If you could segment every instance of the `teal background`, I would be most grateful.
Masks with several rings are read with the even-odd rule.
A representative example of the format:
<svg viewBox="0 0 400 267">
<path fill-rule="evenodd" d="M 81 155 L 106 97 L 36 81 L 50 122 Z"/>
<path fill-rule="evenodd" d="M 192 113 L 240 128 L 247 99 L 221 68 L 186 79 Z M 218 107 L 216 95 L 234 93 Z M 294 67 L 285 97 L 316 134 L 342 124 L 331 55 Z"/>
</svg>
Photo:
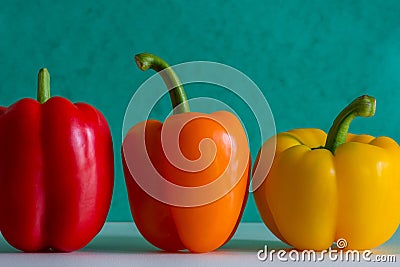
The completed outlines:
<svg viewBox="0 0 400 267">
<path fill-rule="evenodd" d="M 400 141 L 400 113 L 398 105 L 400 97 L 400 1 L 204 1 L 34 1 L 3 1 L 0 11 L 0 105 L 8 106 L 22 97 L 36 97 L 36 72 L 42 67 L 48 67 L 52 76 L 52 95 L 62 95 L 74 101 L 89 102 L 102 111 L 108 120 L 113 134 L 115 153 L 115 190 L 109 217 L 109 221 L 126 221 L 131 219 L 122 172 L 120 153 L 122 123 L 126 106 L 135 90 L 154 73 L 138 71 L 133 61 L 133 54 L 146 51 L 160 55 L 172 65 L 188 61 L 203 60 L 220 62 L 236 68 L 248 75 L 262 90 L 273 112 L 278 132 L 300 127 L 315 127 L 328 130 L 336 114 L 350 101 L 357 96 L 369 93 L 377 98 L 377 111 L 374 118 L 355 120 L 351 127 L 351 132 L 390 136 Z M 234 107 L 246 115 L 246 107 L 239 101 L 234 101 L 229 93 L 211 87 L 197 85 L 187 88 L 188 97 L 204 95 L 228 101 Z M 252 135 L 258 132 L 247 125 L 252 125 L 251 117 L 243 116 L 243 120 L 249 133 L 253 158 L 262 142 Z M 260 221 L 251 195 L 243 221 Z M 154 117 L 161 117 L 170 107 L 166 97 L 154 112 Z"/>
</svg>

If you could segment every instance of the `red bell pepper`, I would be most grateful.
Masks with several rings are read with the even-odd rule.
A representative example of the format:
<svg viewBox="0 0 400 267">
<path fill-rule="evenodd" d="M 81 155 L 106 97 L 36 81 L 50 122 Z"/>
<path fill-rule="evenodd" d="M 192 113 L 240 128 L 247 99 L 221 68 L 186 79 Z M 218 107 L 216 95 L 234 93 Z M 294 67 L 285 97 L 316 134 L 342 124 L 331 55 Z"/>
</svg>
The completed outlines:
<svg viewBox="0 0 400 267">
<path fill-rule="evenodd" d="M 0 107 L 0 229 L 5 239 L 17 249 L 25 251 L 61 251 L 65 252 L 77 250 L 87 245 L 101 229 L 106 219 L 110 206 L 113 188 L 114 170 L 112 141 L 108 124 L 102 114 L 92 106 L 84 103 L 73 103 L 62 97 L 50 97 L 48 70 L 44 69 L 39 71 L 38 100 L 24 98 L 7 108 Z"/>
</svg>

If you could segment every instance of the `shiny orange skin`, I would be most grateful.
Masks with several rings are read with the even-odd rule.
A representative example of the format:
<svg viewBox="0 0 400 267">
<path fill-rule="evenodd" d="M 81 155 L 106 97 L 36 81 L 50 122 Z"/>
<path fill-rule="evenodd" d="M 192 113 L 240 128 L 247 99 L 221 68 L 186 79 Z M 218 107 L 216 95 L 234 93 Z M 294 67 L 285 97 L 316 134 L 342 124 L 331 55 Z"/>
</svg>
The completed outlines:
<svg viewBox="0 0 400 267">
<path fill-rule="evenodd" d="M 250 158 L 249 148 L 244 130 L 239 121 L 232 113 L 222 111 L 209 114 L 189 112 L 175 115 L 168 117 L 163 125 L 160 121 L 150 120 L 138 124 L 131 128 L 124 140 L 122 153 L 125 177 L 132 215 L 137 227 L 146 240 L 158 248 L 168 251 L 177 251 L 186 249 L 192 252 L 206 252 L 214 250 L 226 243 L 232 237 L 241 218 L 247 198 L 249 184 Z M 227 192 L 214 201 L 196 206 L 179 206 L 167 204 L 151 196 L 141 188 L 136 179 L 141 177 L 134 177 L 128 166 L 131 162 L 127 159 L 125 151 L 128 145 L 134 152 L 142 157 L 148 156 L 154 166 L 163 178 L 175 184 L 187 187 L 196 187 L 209 184 L 214 181 L 227 169 L 226 182 L 217 184 Z M 180 151 L 188 160 L 195 160 L 203 156 L 215 155 L 214 159 L 208 167 L 200 171 L 192 172 L 179 169 L 168 160 L 162 145 L 162 131 L 178 127 L 184 125 L 179 135 L 168 136 L 167 140 L 178 139 Z M 199 149 L 200 140 L 211 139 L 216 147 L 206 145 Z M 195 199 L 202 199 L 205 195 L 191 195 Z M 167 189 L 159 188 L 162 193 L 171 194 Z M 140 143 L 145 141 L 145 149 L 141 149 Z M 148 173 L 142 173 L 138 175 L 148 175 Z M 154 187 L 161 186 L 154 183 Z M 234 164 L 229 165 L 229 161 Z"/>
</svg>

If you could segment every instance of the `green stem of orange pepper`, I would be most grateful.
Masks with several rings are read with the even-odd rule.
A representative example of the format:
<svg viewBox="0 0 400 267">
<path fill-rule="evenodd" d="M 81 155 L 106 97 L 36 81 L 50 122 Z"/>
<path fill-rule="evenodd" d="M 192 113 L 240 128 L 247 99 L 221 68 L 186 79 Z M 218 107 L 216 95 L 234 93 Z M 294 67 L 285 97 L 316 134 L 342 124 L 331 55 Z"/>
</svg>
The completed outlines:
<svg viewBox="0 0 400 267">
<path fill-rule="evenodd" d="M 337 147 L 346 142 L 348 131 L 350 124 L 355 117 L 370 117 L 374 115 L 376 108 L 376 98 L 366 95 L 364 95 L 357 98 L 352 102 L 344 109 L 340 113 L 336 118 L 333 123 L 333 124 L 328 133 L 327 139 L 324 148 L 330 150 L 333 154 Z"/>
<path fill-rule="evenodd" d="M 169 89 L 170 98 L 172 103 L 172 106 L 174 110 L 174 114 L 189 112 L 190 110 L 186 95 L 183 87 L 179 79 L 176 74 L 173 70 L 164 60 L 157 56 L 152 54 L 146 53 L 142 53 L 135 56 L 135 60 L 137 65 L 140 69 L 144 71 L 150 69 L 150 68 L 158 72 L 161 76 Z"/>
<path fill-rule="evenodd" d="M 47 69 L 48 68 L 43 68 L 39 70 L 38 77 L 37 99 L 41 104 L 45 103 L 50 97 L 50 75 Z"/>
</svg>

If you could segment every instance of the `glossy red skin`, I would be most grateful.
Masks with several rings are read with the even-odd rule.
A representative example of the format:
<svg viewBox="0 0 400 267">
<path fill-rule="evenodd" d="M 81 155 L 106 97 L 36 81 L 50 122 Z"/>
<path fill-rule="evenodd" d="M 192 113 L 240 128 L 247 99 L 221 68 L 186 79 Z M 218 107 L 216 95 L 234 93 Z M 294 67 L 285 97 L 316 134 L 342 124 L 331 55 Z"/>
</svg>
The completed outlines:
<svg viewBox="0 0 400 267">
<path fill-rule="evenodd" d="M 112 140 L 108 125 L 102 114 L 92 106 L 82 103 L 73 104 L 65 98 L 53 97 L 43 104 L 31 99 L 22 99 L 8 108 L 0 107 L 0 229 L 4 237 L 11 245 L 20 250 L 29 252 L 53 250 L 67 252 L 80 249 L 90 242 L 101 229 L 106 219 L 110 206 L 112 196 L 114 175 L 114 166 Z"/>
</svg>

